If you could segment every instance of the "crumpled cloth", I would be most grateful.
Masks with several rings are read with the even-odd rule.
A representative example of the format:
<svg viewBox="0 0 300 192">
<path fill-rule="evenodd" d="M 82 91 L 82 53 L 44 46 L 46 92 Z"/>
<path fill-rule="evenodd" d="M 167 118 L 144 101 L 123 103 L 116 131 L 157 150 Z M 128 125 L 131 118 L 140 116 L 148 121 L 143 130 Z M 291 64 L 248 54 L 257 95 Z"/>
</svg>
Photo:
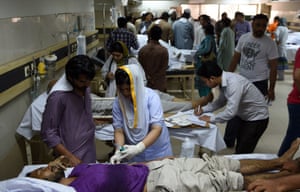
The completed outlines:
<svg viewBox="0 0 300 192">
<path fill-rule="evenodd" d="M 238 172 L 240 165 L 239 161 L 219 156 L 208 157 L 206 154 L 203 159 L 197 158 L 185 158 L 167 159 L 160 161 L 156 161 L 148 163 L 150 171 L 147 182 L 147 191 L 150 192 L 158 192 L 162 191 L 175 192 L 217 192 L 235 190 L 242 190 L 243 186 L 243 176 Z"/>
</svg>

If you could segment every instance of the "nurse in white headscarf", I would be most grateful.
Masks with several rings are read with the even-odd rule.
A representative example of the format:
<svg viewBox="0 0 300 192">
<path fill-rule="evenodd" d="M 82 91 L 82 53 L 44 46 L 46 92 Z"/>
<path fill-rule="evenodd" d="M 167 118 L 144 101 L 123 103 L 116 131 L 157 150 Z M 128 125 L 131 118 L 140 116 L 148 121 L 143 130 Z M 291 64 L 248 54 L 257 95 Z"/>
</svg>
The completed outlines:
<svg viewBox="0 0 300 192">
<path fill-rule="evenodd" d="M 111 159 L 111 163 L 118 163 L 125 159 L 131 162 L 143 162 L 172 156 L 172 150 L 168 130 L 164 122 L 163 111 L 160 99 L 157 93 L 153 90 L 144 86 L 143 77 L 141 70 L 137 65 L 132 64 L 119 67 L 115 74 L 117 89 L 117 97 L 113 105 L 113 118 L 114 136 L 116 148 L 116 151 L 114 155 Z"/>
</svg>

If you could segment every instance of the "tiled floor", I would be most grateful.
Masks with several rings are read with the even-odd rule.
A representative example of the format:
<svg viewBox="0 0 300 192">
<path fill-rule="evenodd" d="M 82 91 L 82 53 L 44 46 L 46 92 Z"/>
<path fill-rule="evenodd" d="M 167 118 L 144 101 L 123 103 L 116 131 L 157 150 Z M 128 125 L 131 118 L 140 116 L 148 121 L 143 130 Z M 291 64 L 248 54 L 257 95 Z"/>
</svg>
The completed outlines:
<svg viewBox="0 0 300 192">
<path fill-rule="evenodd" d="M 272 104 L 269 109 L 270 109 L 270 116 L 269 125 L 266 131 L 261 138 L 254 152 L 257 153 L 274 153 L 276 154 L 279 148 L 286 131 L 288 123 L 288 115 L 286 101 L 288 94 L 292 88 L 292 77 L 290 72 L 287 72 L 285 76 L 285 81 L 277 81 L 276 88 L 276 100 Z M 174 155 L 177 156 L 180 154 L 181 145 L 181 141 L 175 139 L 171 139 L 172 143 Z M 97 146 L 98 157 L 102 157 L 99 159 L 102 159 L 104 154 L 110 150 L 110 148 L 104 147 L 102 142 L 97 142 L 98 145 L 101 144 L 101 146 Z M 233 154 L 233 149 L 224 149 L 217 154 Z M 225 124 L 218 124 L 219 129 L 223 135 Z M 195 148 L 195 155 L 197 154 L 198 148 Z M 295 156 L 300 156 L 299 150 Z"/>
</svg>

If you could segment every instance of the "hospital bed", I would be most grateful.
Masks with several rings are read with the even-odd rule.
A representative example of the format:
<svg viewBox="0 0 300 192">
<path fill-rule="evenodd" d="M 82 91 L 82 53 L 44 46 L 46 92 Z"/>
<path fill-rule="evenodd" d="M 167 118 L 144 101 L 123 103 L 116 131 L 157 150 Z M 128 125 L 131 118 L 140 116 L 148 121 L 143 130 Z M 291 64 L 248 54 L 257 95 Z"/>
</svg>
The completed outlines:
<svg viewBox="0 0 300 192">
<path fill-rule="evenodd" d="M 42 164 L 38 165 L 25 165 L 24 167 L 17 177 L 1 181 L 0 182 L 0 191 L 3 192 L 7 192 L 11 191 L 16 192 L 25 192 L 23 191 L 30 192 L 42 191 L 45 192 L 75 192 L 74 188 L 61 184 L 48 181 L 26 177 L 25 177 L 27 173 L 32 171 L 40 167 L 44 167 L 47 165 L 45 164 Z M 255 153 L 257 154 L 248 154 L 234 155 L 230 155 L 226 156 L 229 158 L 240 159 L 272 159 L 278 157 L 274 154 L 259 154 Z M 67 168 L 66 172 L 65 170 L 65 175 L 67 176 L 71 173 L 72 169 L 73 168 Z"/>
</svg>

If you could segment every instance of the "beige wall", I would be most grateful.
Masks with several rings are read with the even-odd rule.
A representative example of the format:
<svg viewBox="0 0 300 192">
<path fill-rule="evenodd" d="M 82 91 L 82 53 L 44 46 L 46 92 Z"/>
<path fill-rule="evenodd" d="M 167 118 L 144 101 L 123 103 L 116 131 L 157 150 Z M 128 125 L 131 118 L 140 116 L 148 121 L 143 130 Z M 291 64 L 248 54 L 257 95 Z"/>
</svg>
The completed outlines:
<svg viewBox="0 0 300 192">
<path fill-rule="evenodd" d="M 297 2 L 279 2 L 270 4 L 272 5 L 271 19 L 272 18 L 276 17 L 274 16 L 286 17 L 288 21 L 296 21 L 300 22 L 300 19 L 297 18 L 297 13 L 300 14 L 300 3 L 299 1 Z"/>
<path fill-rule="evenodd" d="M 46 1 L 32 0 L 24 1 L 20 0 L 12 1 L 0 0 L 1 5 L 0 10 L 0 25 L 1 31 L 0 40 L 1 44 L 0 49 L 0 76 L 4 74 L 7 68 L 13 68 L 12 61 L 59 44 L 66 42 L 66 32 L 77 32 L 72 34 L 74 38 L 79 33 L 76 31 L 77 21 L 77 16 L 81 17 L 83 32 L 95 31 L 94 4 L 93 0 L 62 0 Z M 0 180 L 10 178 L 16 176 L 24 165 L 23 156 L 18 144 L 18 139 L 16 139 L 15 132 L 26 110 L 31 102 L 31 97 L 30 88 L 8 102 L 0 106 L 0 163 L 1 167 L 0 176 Z M 13 17 L 21 17 L 20 21 L 15 23 L 11 21 Z M 45 82 L 41 86 L 41 91 L 45 90 Z M 57 71 L 57 76 L 62 73 Z M 2 100 L 3 91 L 0 94 Z"/>
</svg>

